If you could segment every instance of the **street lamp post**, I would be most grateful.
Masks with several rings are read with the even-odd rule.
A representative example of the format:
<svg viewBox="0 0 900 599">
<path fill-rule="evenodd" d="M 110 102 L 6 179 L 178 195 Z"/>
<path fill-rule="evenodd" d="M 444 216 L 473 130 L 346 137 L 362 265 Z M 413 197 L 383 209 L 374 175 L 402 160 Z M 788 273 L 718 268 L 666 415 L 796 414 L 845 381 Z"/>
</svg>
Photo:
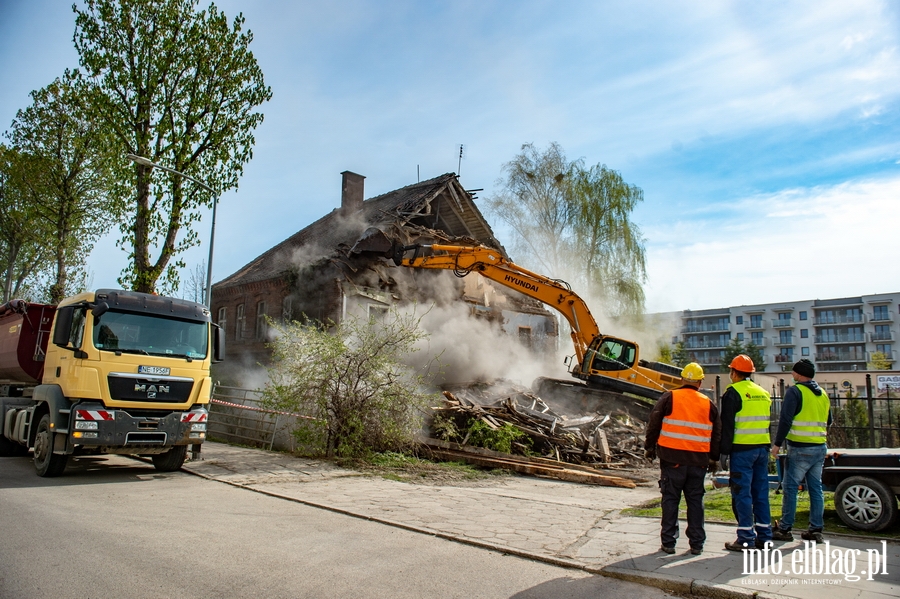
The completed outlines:
<svg viewBox="0 0 900 599">
<path fill-rule="evenodd" d="M 209 252 L 206 277 L 206 284 L 204 292 L 204 302 L 207 307 L 211 309 L 211 281 L 214 247 L 214 241 L 216 222 L 216 211 L 218 199 L 214 190 L 204 183 L 191 176 L 176 170 L 157 164 L 146 158 L 132 154 L 127 154 L 126 157 L 136 163 L 151 168 L 155 168 L 181 176 L 195 183 L 211 193 L 213 197 L 212 218 L 210 238 Z"/>
</svg>

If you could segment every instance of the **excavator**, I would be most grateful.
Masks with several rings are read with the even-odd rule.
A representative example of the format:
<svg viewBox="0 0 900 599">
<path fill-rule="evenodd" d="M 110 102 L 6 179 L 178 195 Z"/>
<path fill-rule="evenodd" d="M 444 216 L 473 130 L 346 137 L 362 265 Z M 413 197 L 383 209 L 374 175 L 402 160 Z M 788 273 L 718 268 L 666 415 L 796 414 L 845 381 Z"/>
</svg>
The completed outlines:
<svg viewBox="0 0 900 599">
<path fill-rule="evenodd" d="M 561 387 L 568 387 L 568 396 L 581 398 L 584 404 L 585 397 L 592 396 L 608 405 L 610 402 L 634 406 L 634 402 L 622 402 L 625 393 L 656 401 L 663 392 L 681 385 L 680 369 L 672 365 L 640 359 L 638 344 L 632 341 L 602 334 L 586 303 L 563 281 L 549 278 L 528 270 L 511 262 L 498 250 L 481 245 L 414 244 L 410 245 L 395 245 L 390 251 L 394 265 L 412 268 L 452 270 L 460 278 L 472 272 L 533 298 L 558 311 L 569 322 L 575 355 L 565 358 L 569 371 L 580 383 L 540 377 L 534 384 L 534 390 L 540 395 L 558 394 Z M 646 410 L 640 410 L 637 416 L 646 416 Z M 405 257 L 412 250 L 412 257 Z"/>
</svg>

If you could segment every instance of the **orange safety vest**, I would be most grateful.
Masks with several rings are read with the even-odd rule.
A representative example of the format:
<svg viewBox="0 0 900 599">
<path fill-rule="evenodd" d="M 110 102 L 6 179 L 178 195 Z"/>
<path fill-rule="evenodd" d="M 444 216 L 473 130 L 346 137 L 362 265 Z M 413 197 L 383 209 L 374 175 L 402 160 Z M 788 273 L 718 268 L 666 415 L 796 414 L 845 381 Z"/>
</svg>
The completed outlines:
<svg viewBox="0 0 900 599">
<path fill-rule="evenodd" d="M 708 453 L 710 449 L 713 425 L 710 419 L 710 401 L 704 394 L 692 389 L 677 389 L 672 391 L 672 414 L 663 418 L 661 430 L 657 445 L 673 449 Z"/>
</svg>

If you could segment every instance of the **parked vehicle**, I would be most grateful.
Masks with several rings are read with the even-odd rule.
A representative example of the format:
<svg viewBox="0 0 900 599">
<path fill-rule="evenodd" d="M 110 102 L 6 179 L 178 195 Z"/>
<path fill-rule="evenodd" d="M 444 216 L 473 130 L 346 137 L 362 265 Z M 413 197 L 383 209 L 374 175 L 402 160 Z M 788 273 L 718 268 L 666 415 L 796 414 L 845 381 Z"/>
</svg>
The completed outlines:
<svg viewBox="0 0 900 599">
<path fill-rule="evenodd" d="M 898 508 L 898 496 L 900 492 L 900 448 L 879 448 L 875 449 L 841 449 L 829 450 L 823 470 L 823 486 L 830 491 L 834 491 L 834 505 L 840 519 L 850 528 L 867 531 L 881 531 L 896 524 L 900 515 Z"/>
<path fill-rule="evenodd" d="M 135 454 L 151 456 L 154 466 L 161 471 L 178 470 L 185 461 L 187 446 L 202 443 L 206 436 L 207 410 L 211 392 L 210 364 L 222 360 L 225 339 L 218 327 L 211 323 L 208 308 L 195 302 L 123 290 L 102 289 L 69 297 L 56 306 L 14 300 L 0 307 L 0 383 L 6 390 L 0 398 L 0 455 L 25 455 L 31 449 L 37 474 L 45 477 L 61 475 L 71 454 Z"/>
</svg>

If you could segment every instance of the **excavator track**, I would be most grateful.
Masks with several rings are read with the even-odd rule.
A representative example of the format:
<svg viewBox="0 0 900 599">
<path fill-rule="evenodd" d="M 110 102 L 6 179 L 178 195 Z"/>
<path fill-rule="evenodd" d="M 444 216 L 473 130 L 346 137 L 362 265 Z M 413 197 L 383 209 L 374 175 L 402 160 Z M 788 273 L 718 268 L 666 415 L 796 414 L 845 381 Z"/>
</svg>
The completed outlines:
<svg viewBox="0 0 900 599">
<path fill-rule="evenodd" d="M 538 377 L 532 384 L 532 391 L 548 404 L 564 412 L 583 414 L 598 412 L 603 413 L 625 413 L 641 421 L 646 421 L 655 401 L 645 398 L 635 397 L 609 388 L 605 389 L 595 383 L 589 384 L 577 381 Z"/>
</svg>

